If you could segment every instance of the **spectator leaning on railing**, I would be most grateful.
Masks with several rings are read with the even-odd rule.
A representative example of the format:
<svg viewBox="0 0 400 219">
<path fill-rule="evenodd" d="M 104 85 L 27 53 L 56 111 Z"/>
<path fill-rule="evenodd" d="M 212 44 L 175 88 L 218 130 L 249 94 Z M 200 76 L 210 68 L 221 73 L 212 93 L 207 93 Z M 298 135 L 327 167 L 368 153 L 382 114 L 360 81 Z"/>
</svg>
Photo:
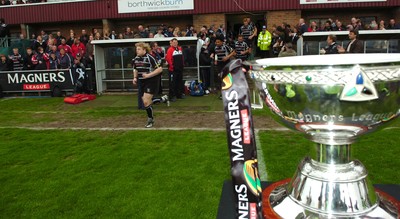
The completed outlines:
<svg viewBox="0 0 400 219">
<path fill-rule="evenodd" d="M 336 42 L 337 37 L 335 35 L 329 34 L 326 41 L 327 42 L 327 46 L 326 47 L 321 49 L 320 54 L 339 54 Z"/>
<path fill-rule="evenodd" d="M 348 45 L 344 48 L 340 46 L 338 46 L 338 49 L 339 53 L 362 53 L 364 52 L 364 48 L 363 43 L 362 41 L 358 39 L 358 31 L 354 30 L 350 30 L 352 31 L 349 31 L 349 37 L 350 41 Z"/>
</svg>

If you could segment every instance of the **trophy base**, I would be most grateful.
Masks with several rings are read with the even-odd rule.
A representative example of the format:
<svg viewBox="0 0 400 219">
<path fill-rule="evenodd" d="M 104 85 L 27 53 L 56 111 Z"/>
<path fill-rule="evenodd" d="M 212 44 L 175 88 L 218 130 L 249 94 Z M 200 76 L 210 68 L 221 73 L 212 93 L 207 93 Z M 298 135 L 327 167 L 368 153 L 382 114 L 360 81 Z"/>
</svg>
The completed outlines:
<svg viewBox="0 0 400 219">
<path fill-rule="evenodd" d="M 289 196 L 286 189 L 291 180 L 290 178 L 285 180 L 279 181 L 269 186 L 263 190 L 262 197 L 263 202 L 262 205 L 262 211 L 264 218 L 271 218 L 276 219 L 285 218 L 294 218 L 299 219 L 314 218 L 325 219 L 332 218 L 355 219 L 368 218 L 397 219 L 400 215 L 400 202 L 391 196 L 379 190 L 375 190 L 379 203 L 376 207 L 371 208 L 370 210 L 358 215 L 335 215 L 324 212 L 314 212 L 301 206 Z"/>
</svg>

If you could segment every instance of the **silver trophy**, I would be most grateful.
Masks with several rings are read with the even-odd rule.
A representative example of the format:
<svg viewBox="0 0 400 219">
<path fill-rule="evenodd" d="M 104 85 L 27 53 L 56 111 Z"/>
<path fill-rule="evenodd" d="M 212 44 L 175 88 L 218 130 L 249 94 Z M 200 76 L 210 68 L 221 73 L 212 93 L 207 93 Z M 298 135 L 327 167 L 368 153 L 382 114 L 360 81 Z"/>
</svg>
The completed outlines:
<svg viewBox="0 0 400 219">
<path fill-rule="evenodd" d="M 282 183 L 276 183 L 263 191 L 263 213 L 265 217 L 300 218 L 399 218 L 398 201 L 376 191 L 369 181 L 367 171 L 363 164 L 357 160 L 351 160 L 350 147 L 358 136 L 376 131 L 389 123 L 400 115 L 400 54 L 339 54 L 341 55 L 301 56 L 258 60 L 253 63 L 250 74 L 258 89 L 273 118 L 288 128 L 305 133 L 308 138 L 315 143 L 317 153 L 314 158 L 307 157 L 301 161 L 292 179 Z"/>
</svg>

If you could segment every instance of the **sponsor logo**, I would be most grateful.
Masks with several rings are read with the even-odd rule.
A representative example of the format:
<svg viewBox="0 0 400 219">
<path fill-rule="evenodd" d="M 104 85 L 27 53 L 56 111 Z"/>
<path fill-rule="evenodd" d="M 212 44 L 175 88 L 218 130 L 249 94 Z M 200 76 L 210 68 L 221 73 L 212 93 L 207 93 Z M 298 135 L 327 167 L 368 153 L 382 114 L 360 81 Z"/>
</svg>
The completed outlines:
<svg viewBox="0 0 400 219">
<path fill-rule="evenodd" d="M 42 83 L 61 82 L 65 82 L 65 77 L 64 72 L 57 72 L 59 73 L 51 72 L 47 72 L 45 73 L 31 73 L 27 74 L 21 73 L 11 73 L 7 74 L 7 78 L 8 84 L 33 83 Z"/>
<path fill-rule="evenodd" d="M 375 87 L 372 82 L 364 72 L 358 67 L 357 66 L 351 75 L 348 79 L 347 82 L 344 87 L 340 97 L 340 100 L 345 101 L 349 101 L 356 102 L 373 100 L 378 98 L 378 95 Z"/>
<path fill-rule="evenodd" d="M 223 78 L 223 83 L 222 90 L 226 90 L 230 88 L 231 86 L 232 88 L 233 83 L 233 79 L 231 73 L 228 74 L 228 75 Z"/>
<path fill-rule="evenodd" d="M 194 1 L 192 0 L 118 0 L 118 12 L 121 13 L 131 13 L 149 11 L 162 11 L 183 10 L 193 10 L 194 8 Z"/>
<path fill-rule="evenodd" d="M 233 154 L 232 159 L 232 161 L 242 161 L 244 160 L 243 153 L 242 136 L 241 121 L 239 109 L 238 92 L 234 90 L 225 93 L 225 98 L 229 101 L 227 104 L 228 112 L 229 126 L 229 130 L 228 130 L 231 142 L 231 150 L 231 154 Z"/>
<path fill-rule="evenodd" d="M 343 115 L 318 114 L 303 113 L 301 112 L 297 113 L 294 111 L 286 111 L 287 115 L 287 118 L 299 122 L 313 123 L 318 122 L 343 122 L 347 121 L 354 122 L 368 122 L 385 121 L 389 119 L 389 120 L 397 115 L 397 113 L 393 112 L 382 113 L 376 114 L 369 113 L 361 114 L 357 114 L 355 113 L 351 114 L 351 117 L 346 117 Z"/>
<path fill-rule="evenodd" d="M 77 80 L 83 79 L 84 81 L 85 77 L 85 73 L 83 69 L 82 68 L 78 68 L 77 70 L 76 68 L 76 73 L 80 75 L 79 76 Z"/>
<path fill-rule="evenodd" d="M 49 90 L 50 88 L 50 84 L 48 83 L 44 84 L 23 84 L 23 90 Z"/>
<path fill-rule="evenodd" d="M 240 219 L 244 219 L 248 218 L 249 214 L 249 203 L 247 195 L 247 186 L 244 184 L 240 184 L 242 185 L 235 185 L 235 192 L 237 193 L 238 199 L 238 211 L 239 215 L 238 218 Z"/>
<path fill-rule="evenodd" d="M 267 88 L 267 87 L 266 83 L 262 83 L 262 87 L 265 94 L 266 95 L 265 100 L 266 98 L 266 103 L 270 109 L 274 112 L 279 115 L 282 115 L 282 113 L 278 106 L 276 104 L 269 92 Z"/>
<path fill-rule="evenodd" d="M 244 176 L 246 180 L 246 184 L 248 185 L 250 190 L 253 194 L 257 196 L 258 195 L 262 192 L 260 179 L 259 178 L 257 164 L 257 160 L 248 160 L 244 162 L 243 170 Z"/>
<path fill-rule="evenodd" d="M 178 50 L 174 50 L 172 56 L 181 55 L 183 55 L 182 51 Z"/>
<path fill-rule="evenodd" d="M 251 143 L 250 132 L 250 121 L 247 108 L 240 111 L 241 115 L 243 131 L 243 143 L 245 144 L 249 144 Z"/>
<path fill-rule="evenodd" d="M 128 3 L 128 7 L 155 7 L 166 6 L 183 5 L 183 0 L 160 0 L 150 1 L 146 1 L 142 0 L 144 1 L 138 1 L 134 2 L 130 1 Z"/>
</svg>

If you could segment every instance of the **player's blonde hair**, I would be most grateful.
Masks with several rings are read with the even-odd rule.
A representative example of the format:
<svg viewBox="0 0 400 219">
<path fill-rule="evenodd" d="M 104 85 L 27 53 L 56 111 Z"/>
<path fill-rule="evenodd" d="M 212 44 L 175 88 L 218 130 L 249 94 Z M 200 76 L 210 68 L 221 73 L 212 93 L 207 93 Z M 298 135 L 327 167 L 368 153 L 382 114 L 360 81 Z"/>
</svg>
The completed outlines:
<svg viewBox="0 0 400 219">
<path fill-rule="evenodd" d="M 151 50 L 150 45 L 148 43 L 138 42 L 140 43 L 136 43 L 135 46 L 136 47 L 140 47 L 144 49 L 149 53 Z"/>
</svg>

